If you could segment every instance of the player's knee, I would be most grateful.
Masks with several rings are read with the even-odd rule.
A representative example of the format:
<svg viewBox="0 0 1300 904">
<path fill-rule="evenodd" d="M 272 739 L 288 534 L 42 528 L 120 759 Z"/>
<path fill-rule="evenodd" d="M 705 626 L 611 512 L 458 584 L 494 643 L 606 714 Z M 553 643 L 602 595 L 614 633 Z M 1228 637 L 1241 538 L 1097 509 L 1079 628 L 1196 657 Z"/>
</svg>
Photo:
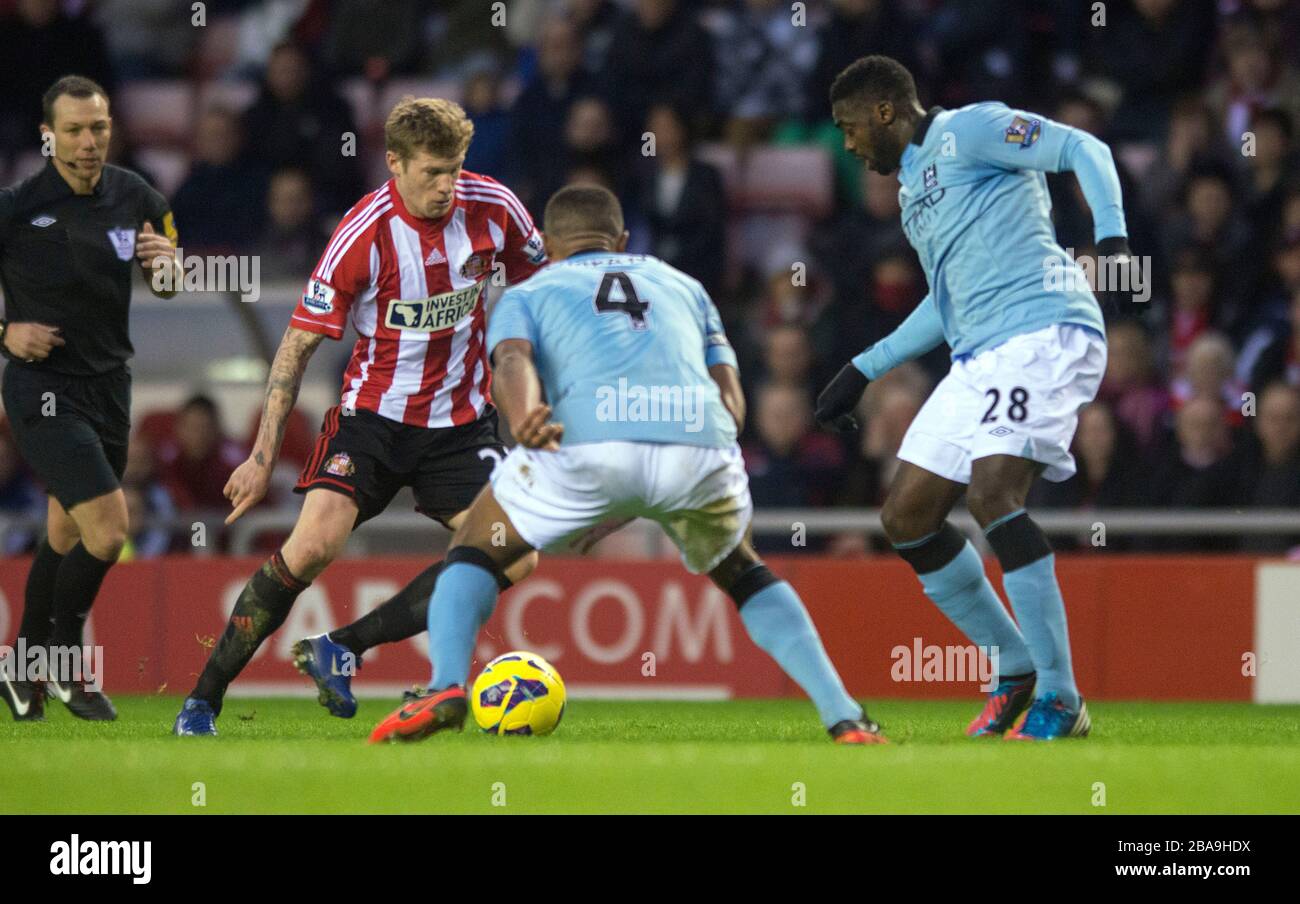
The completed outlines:
<svg viewBox="0 0 1300 904">
<path fill-rule="evenodd" d="M 343 543 L 334 538 L 321 534 L 294 535 L 285 545 L 282 551 L 286 564 L 297 579 L 304 581 L 310 581 L 328 566 L 341 552 Z"/>
<path fill-rule="evenodd" d="M 457 563 L 463 563 L 475 566 L 489 572 L 496 581 L 499 589 L 504 590 L 511 586 L 513 582 L 495 559 L 483 550 L 471 545 L 456 545 L 449 550 L 444 561 L 447 566 Z"/>
<path fill-rule="evenodd" d="M 1017 499 L 1015 494 L 1003 487 L 973 481 L 966 494 L 966 505 L 971 514 L 982 527 L 986 527 L 991 523 L 1023 507 L 1023 500 Z"/>
<path fill-rule="evenodd" d="M 922 505 L 920 501 L 903 495 L 891 494 L 886 500 L 881 512 L 882 526 L 889 540 L 895 544 L 910 542 L 921 538 L 937 530 L 943 519 L 943 514 L 932 511 L 930 506 Z"/>
<path fill-rule="evenodd" d="M 111 525 L 101 527 L 88 531 L 82 536 L 81 541 L 86 551 L 96 558 L 105 561 L 112 562 L 117 561 L 127 540 L 127 531 L 125 525 Z"/>
</svg>

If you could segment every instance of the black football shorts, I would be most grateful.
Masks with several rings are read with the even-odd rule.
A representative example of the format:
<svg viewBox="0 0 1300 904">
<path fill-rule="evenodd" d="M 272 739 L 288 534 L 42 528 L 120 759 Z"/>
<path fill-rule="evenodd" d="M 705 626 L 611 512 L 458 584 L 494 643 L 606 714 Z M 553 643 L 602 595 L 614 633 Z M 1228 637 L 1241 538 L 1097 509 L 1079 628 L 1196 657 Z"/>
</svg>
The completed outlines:
<svg viewBox="0 0 1300 904">
<path fill-rule="evenodd" d="M 316 488 L 329 489 L 352 497 L 359 507 L 357 526 L 383 511 L 402 487 L 412 487 L 418 511 L 445 524 L 447 519 L 468 508 L 506 452 L 497 435 L 498 414 L 491 407 L 480 419 L 465 425 L 443 428 L 428 428 L 400 423 L 361 408 L 349 413 L 337 405 L 326 413 L 312 454 L 301 473 L 294 492 L 303 493 Z"/>
<path fill-rule="evenodd" d="M 130 428 L 130 372 L 125 366 L 102 375 L 74 376 L 10 362 L 5 367 L 3 382 L 3 403 L 19 453 L 51 495 L 68 511 L 78 504 L 118 490 L 125 469 Z"/>
</svg>

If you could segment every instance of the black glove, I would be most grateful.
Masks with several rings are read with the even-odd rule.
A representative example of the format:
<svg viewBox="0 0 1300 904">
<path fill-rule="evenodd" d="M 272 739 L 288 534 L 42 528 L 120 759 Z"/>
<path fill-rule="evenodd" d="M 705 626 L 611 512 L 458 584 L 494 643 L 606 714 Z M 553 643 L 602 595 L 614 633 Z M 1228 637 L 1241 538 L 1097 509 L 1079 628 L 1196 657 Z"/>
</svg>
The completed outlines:
<svg viewBox="0 0 1300 904">
<path fill-rule="evenodd" d="M 1106 286 L 1095 293 L 1104 312 L 1114 315 L 1123 313 L 1123 304 L 1133 298 L 1136 273 L 1132 270 L 1135 265 L 1126 237 L 1107 237 L 1096 243 L 1096 270 L 1099 284 Z"/>
<path fill-rule="evenodd" d="M 859 427 L 853 412 L 869 382 L 868 378 L 850 362 L 842 368 L 839 372 L 822 391 L 817 398 L 815 414 L 816 420 L 823 425 L 839 432 L 855 432 Z"/>
</svg>

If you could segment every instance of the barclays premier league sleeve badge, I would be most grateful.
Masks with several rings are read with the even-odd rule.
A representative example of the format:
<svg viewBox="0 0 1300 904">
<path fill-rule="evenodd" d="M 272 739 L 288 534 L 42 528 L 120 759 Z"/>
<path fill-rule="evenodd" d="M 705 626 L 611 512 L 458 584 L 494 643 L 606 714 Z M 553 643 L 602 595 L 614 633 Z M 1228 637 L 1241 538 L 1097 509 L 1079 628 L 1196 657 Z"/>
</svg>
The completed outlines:
<svg viewBox="0 0 1300 904">
<path fill-rule="evenodd" d="M 325 316 L 333 311 L 333 301 L 336 291 L 326 283 L 318 279 L 312 279 L 309 283 L 302 299 L 303 306 L 312 313 Z"/>
</svg>

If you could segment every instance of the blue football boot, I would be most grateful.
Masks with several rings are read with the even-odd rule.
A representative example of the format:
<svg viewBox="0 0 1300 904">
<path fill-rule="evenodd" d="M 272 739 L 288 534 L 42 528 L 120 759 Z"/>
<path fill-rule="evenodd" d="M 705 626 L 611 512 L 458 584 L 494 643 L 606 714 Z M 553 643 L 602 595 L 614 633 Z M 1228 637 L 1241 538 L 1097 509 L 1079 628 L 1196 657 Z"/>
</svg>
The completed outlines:
<svg viewBox="0 0 1300 904">
<path fill-rule="evenodd" d="M 207 701 L 193 698 L 187 698 L 175 721 L 172 733 L 178 736 L 217 736 L 217 731 L 215 723 L 216 713 Z"/>
<path fill-rule="evenodd" d="M 318 700 L 332 715 L 342 718 L 353 718 L 357 709 L 357 704 L 350 687 L 351 680 L 361 665 L 360 657 L 346 647 L 331 640 L 326 633 L 297 641 L 292 648 L 294 666 L 301 674 L 313 680 L 318 690 Z"/>
<path fill-rule="evenodd" d="M 1034 700 L 1022 725 L 1007 732 L 1004 738 L 1010 740 L 1046 741 L 1061 738 L 1081 738 L 1087 736 L 1091 727 L 1090 718 L 1082 697 L 1077 711 L 1069 708 L 1060 700 L 1055 692 L 1049 692 Z"/>
</svg>

